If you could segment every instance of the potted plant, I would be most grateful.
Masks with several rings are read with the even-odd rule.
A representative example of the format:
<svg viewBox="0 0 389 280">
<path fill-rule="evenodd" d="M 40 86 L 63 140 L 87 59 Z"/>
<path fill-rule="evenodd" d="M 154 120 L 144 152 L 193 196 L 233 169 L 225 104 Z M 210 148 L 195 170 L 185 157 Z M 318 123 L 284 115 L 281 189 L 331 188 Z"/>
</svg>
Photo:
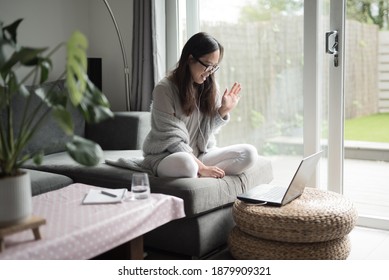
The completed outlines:
<svg viewBox="0 0 389 280">
<path fill-rule="evenodd" d="M 72 136 L 71 141 L 67 145 L 67 151 L 74 160 L 83 165 L 92 166 L 98 163 L 102 155 L 102 150 L 99 145 L 89 140 L 74 135 L 72 118 L 70 113 L 67 109 L 70 104 L 80 110 L 85 120 L 94 123 L 112 117 L 113 114 L 109 108 L 109 103 L 104 95 L 89 79 L 86 73 L 87 67 L 87 40 L 81 32 L 74 32 L 66 43 L 61 43 L 50 51 L 46 48 L 35 48 L 19 46 L 17 42 L 17 30 L 22 18 L 6 26 L 0 21 L 0 126 L 0 226 L 22 220 L 31 214 L 31 184 L 28 174 L 22 172 L 21 168 L 27 160 L 32 160 L 36 164 L 41 164 L 43 156 L 43 152 L 32 154 L 27 153 L 23 150 L 47 118 L 54 118 L 59 125 L 66 134 Z M 59 80 L 65 79 L 66 93 L 59 95 L 52 90 L 44 91 L 39 90 L 39 86 L 47 82 L 52 66 L 51 58 L 53 54 L 65 46 L 67 55 L 65 69 Z M 13 117 L 14 113 L 12 105 L 13 99 L 18 95 L 26 99 L 23 117 L 16 130 Z M 28 100 L 34 95 L 39 97 L 40 106 L 47 106 L 44 114 L 37 116 L 34 111 L 28 108 Z M 22 67 L 27 69 L 26 75 L 22 77 L 17 76 L 17 71 Z M 29 91 L 26 85 L 27 81 L 36 87 L 34 91 Z"/>
</svg>

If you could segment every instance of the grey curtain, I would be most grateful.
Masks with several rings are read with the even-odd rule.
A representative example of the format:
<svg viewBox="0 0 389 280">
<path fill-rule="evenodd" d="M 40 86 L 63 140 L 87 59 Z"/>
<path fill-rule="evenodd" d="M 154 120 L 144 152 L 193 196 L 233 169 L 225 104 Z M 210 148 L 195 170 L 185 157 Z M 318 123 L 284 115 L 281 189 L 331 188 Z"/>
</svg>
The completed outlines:
<svg viewBox="0 0 389 280">
<path fill-rule="evenodd" d="M 166 75 L 166 33 L 165 0 L 134 0 L 133 40 L 132 53 L 131 93 L 132 93 L 130 102 L 132 111 L 149 111 L 152 100 L 152 91 L 156 83 Z"/>
<path fill-rule="evenodd" d="M 152 0 L 134 0 L 133 27 L 132 63 L 131 84 L 131 99 L 130 101 L 131 111 L 149 111 L 151 102 L 152 91 L 155 85 L 154 81 L 153 58 L 152 27 Z"/>
</svg>

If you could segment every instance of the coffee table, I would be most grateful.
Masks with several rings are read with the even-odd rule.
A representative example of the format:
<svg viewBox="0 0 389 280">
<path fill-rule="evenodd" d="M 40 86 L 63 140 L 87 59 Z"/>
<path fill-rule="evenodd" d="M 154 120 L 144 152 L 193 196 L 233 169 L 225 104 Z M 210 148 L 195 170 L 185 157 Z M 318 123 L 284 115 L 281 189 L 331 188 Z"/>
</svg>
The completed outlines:
<svg viewBox="0 0 389 280">
<path fill-rule="evenodd" d="M 76 183 L 61 189 L 33 197 L 33 215 L 46 219 L 46 225 L 40 226 L 41 240 L 35 240 L 32 231 L 25 231 L 8 236 L 4 240 L 4 250 L 0 254 L 0 259 L 91 259 L 120 245 L 127 244 L 130 259 L 143 259 L 143 234 L 175 219 L 183 218 L 185 214 L 182 199 L 172 196 L 152 193 L 149 199 L 143 200 L 128 200 L 115 204 L 105 204 L 83 205 L 82 201 L 84 197 L 91 188 L 100 189 L 94 186 Z"/>
</svg>

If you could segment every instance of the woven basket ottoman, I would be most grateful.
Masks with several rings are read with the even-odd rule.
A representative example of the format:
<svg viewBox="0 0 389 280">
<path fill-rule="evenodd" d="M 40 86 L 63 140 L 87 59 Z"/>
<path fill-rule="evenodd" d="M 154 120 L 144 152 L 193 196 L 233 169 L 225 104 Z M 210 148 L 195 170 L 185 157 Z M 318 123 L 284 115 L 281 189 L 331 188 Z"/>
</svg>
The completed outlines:
<svg viewBox="0 0 389 280">
<path fill-rule="evenodd" d="M 262 206 L 247 204 L 239 200 L 235 201 L 232 211 L 233 217 L 236 224 L 229 237 L 228 244 L 232 256 L 237 259 L 347 259 L 351 249 L 348 234 L 355 226 L 357 219 L 357 212 L 352 202 L 340 194 L 315 188 L 306 188 L 303 194 L 298 198 L 283 207 Z"/>
</svg>

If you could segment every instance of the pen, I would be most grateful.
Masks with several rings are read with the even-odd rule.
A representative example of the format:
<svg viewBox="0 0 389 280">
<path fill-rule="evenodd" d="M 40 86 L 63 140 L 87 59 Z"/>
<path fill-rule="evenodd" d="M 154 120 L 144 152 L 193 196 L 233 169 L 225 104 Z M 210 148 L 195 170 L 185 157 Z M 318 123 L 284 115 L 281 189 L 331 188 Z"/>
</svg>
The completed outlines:
<svg viewBox="0 0 389 280">
<path fill-rule="evenodd" d="M 117 195 L 104 191 L 101 191 L 101 195 L 102 194 L 112 197 L 117 197 Z"/>
</svg>

